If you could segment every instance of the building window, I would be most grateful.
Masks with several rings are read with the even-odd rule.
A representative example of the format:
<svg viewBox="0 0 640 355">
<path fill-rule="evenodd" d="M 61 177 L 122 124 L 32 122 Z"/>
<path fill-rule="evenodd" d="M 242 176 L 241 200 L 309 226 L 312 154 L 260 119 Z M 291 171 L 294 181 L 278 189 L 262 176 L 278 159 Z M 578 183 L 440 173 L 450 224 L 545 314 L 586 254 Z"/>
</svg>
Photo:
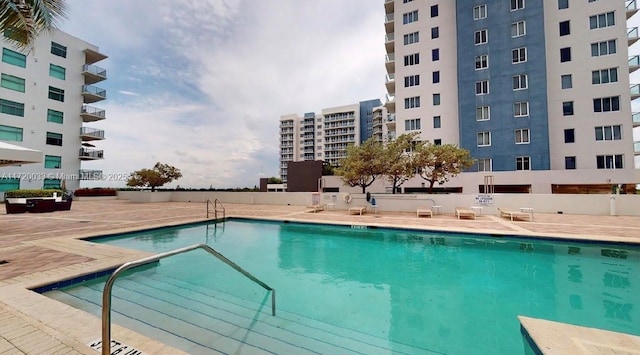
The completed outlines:
<svg viewBox="0 0 640 355">
<path fill-rule="evenodd" d="M 435 83 L 439 83 L 440 81 L 440 71 L 435 71 L 433 72 L 432 73 L 432 82 Z"/>
<path fill-rule="evenodd" d="M 479 147 L 490 146 L 491 144 L 491 132 L 478 132 L 477 135 L 477 146 Z"/>
<path fill-rule="evenodd" d="M 512 23 L 511 28 L 511 37 L 517 37 L 524 36 L 526 33 L 526 25 L 525 21 L 520 21 L 518 22 Z"/>
<path fill-rule="evenodd" d="M 438 5 L 432 5 L 430 8 L 430 14 L 432 18 L 435 17 L 437 17 L 439 12 L 438 7 Z"/>
<path fill-rule="evenodd" d="M 487 5 L 485 4 L 477 6 L 476 5 L 473 9 L 473 13 L 474 19 L 475 20 L 483 19 L 487 17 Z"/>
<path fill-rule="evenodd" d="M 18 178 L 0 178 L 0 191 L 4 191 L 17 190 L 20 188 L 20 179 Z"/>
<path fill-rule="evenodd" d="M 1 87 L 20 92 L 25 92 L 25 79 L 2 73 L 1 75 L 0 84 Z"/>
<path fill-rule="evenodd" d="M 420 75 L 412 75 L 404 78 L 404 85 L 405 87 L 409 87 L 416 86 L 420 84 Z"/>
<path fill-rule="evenodd" d="M 26 55 L 11 50 L 6 48 L 3 48 L 2 57 L 2 62 L 17 66 L 24 68 L 26 67 Z"/>
<path fill-rule="evenodd" d="M 617 53 L 617 43 L 615 39 L 611 40 L 593 43 L 591 45 L 591 56 L 594 57 L 600 56 L 611 55 Z"/>
<path fill-rule="evenodd" d="M 480 55 L 475 57 L 475 69 L 478 70 L 484 69 L 488 68 L 488 55 Z"/>
<path fill-rule="evenodd" d="M 20 142 L 23 141 L 23 129 L 21 128 L 3 125 L 0 125 L 0 140 L 7 141 L 16 141 Z"/>
<path fill-rule="evenodd" d="M 564 143 L 575 143 L 575 130 L 573 129 L 565 129 L 564 132 Z"/>
<path fill-rule="evenodd" d="M 420 130 L 421 128 L 421 123 L 419 118 L 417 119 L 411 119 L 405 120 L 405 131 Z"/>
<path fill-rule="evenodd" d="M 516 170 L 519 171 L 531 170 L 530 161 L 530 157 L 526 156 L 521 156 L 523 157 L 516 157 Z"/>
<path fill-rule="evenodd" d="M 49 85 L 49 89 L 48 98 L 54 100 L 64 102 L 64 90 L 50 86 Z"/>
<path fill-rule="evenodd" d="M 623 155 L 598 155 L 597 158 L 597 169 L 623 169 Z"/>
<path fill-rule="evenodd" d="M 417 31 L 412 33 L 406 34 L 403 36 L 404 40 L 404 45 L 407 45 L 420 42 L 419 41 L 419 31 L 418 33 Z"/>
<path fill-rule="evenodd" d="M 62 146 L 62 134 L 50 132 L 47 132 L 46 137 L 46 144 L 51 145 Z"/>
<path fill-rule="evenodd" d="M 50 64 L 49 75 L 56 78 L 60 79 L 65 80 L 66 73 L 66 69 L 63 67 L 52 64 Z"/>
<path fill-rule="evenodd" d="M 560 56 L 561 62 L 566 62 L 571 61 L 571 48 L 569 47 L 565 47 L 560 49 Z"/>
<path fill-rule="evenodd" d="M 569 0 L 558 0 L 558 9 L 565 9 L 569 8 Z"/>
<path fill-rule="evenodd" d="M 60 156 L 45 155 L 44 163 L 44 167 L 48 169 L 60 169 L 61 167 L 61 163 L 62 157 Z"/>
<path fill-rule="evenodd" d="M 593 101 L 594 112 L 602 112 L 619 111 L 620 109 L 619 100 L 619 96 L 614 96 L 616 97 L 595 98 Z"/>
<path fill-rule="evenodd" d="M 413 54 L 404 56 L 404 65 L 406 66 L 410 66 L 419 64 L 419 53 L 417 53 Z"/>
<path fill-rule="evenodd" d="M 483 44 L 487 43 L 488 39 L 488 31 L 487 29 L 483 29 L 483 30 L 476 31 L 474 34 L 474 44 L 477 45 Z"/>
<path fill-rule="evenodd" d="M 479 172 L 488 171 L 492 171 L 492 159 L 488 158 L 481 158 L 477 160 L 478 162 L 478 170 Z"/>
<path fill-rule="evenodd" d="M 561 36 L 565 36 L 570 34 L 570 21 L 566 20 L 568 21 L 563 21 L 559 23 L 559 35 Z"/>
<path fill-rule="evenodd" d="M 418 21 L 418 10 L 416 10 L 411 12 L 403 14 L 403 24 L 407 24 Z"/>
<path fill-rule="evenodd" d="M 431 30 L 431 38 L 434 39 L 439 38 L 439 27 L 432 27 Z"/>
<path fill-rule="evenodd" d="M 527 54 L 526 47 L 520 47 L 522 48 L 513 49 L 512 52 L 512 64 L 516 64 L 528 61 L 527 60 Z"/>
<path fill-rule="evenodd" d="M 16 116 L 24 117 L 24 104 L 22 103 L 15 102 L 8 100 L 0 99 L 0 112 L 3 113 Z"/>
<path fill-rule="evenodd" d="M 67 52 L 67 47 L 64 46 L 60 44 L 53 42 L 51 44 L 51 54 L 65 58 L 66 58 Z"/>
<path fill-rule="evenodd" d="M 61 185 L 61 180 L 59 179 L 44 179 L 43 188 L 44 189 L 59 189 Z"/>
<path fill-rule="evenodd" d="M 433 119 L 433 127 L 434 129 L 441 128 L 441 116 L 434 116 Z"/>
<path fill-rule="evenodd" d="M 595 135 L 596 141 L 601 141 L 622 140 L 621 125 L 613 125 L 611 126 L 607 126 L 595 127 Z"/>
<path fill-rule="evenodd" d="M 518 102 L 514 103 L 514 117 L 524 117 L 529 116 L 529 102 L 524 101 L 526 102 Z"/>
<path fill-rule="evenodd" d="M 437 145 L 442 145 L 442 139 L 434 139 L 434 145 L 439 146 Z"/>
<path fill-rule="evenodd" d="M 565 169 L 569 170 L 573 170 L 576 169 L 576 157 L 574 156 L 567 156 L 569 157 L 565 157 Z"/>
<path fill-rule="evenodd" d="M 515 132 L 515 143 L 518 144 L 529 144 L 530 140 L 529 129 L 516 129 Z"/>
<path fill-rule="evenodd" d="M 420 107 L 420 97 L 418 96 L 414 97 L 404 98 L 405 105 L 405 109 L 417 108 Z"/>
<path fill-rule="evenodd" d="M 483 121 L 490 120 L 490 107 L 488 106 L 478 106 L 480 107 L 476 107 L 476 120 L 479 121 Z"/>
<path fill-rule="evenodd" d="M 594 29 L 607 27 L 615 25 L 615 12 L 608 12 L 589 17 L 590 29 Z"/>
<path fill-rule="evenodd" d="M 562 102 L 563 114 L 563 116 L 569 116 L 574 115 L 574 106 L 573 101 Z"/>
<path fill-rule="evenodd" d="M 525 0 L 511 0 L 511 11 L 513 11 L 523 9 L 525 8 Z"/>
<path fill-rule="evenodd" d="M 432 61 L 438 61 L 439 59 L 439 48 L 438 50 L 437 48 L 432 50 Z"/>
<path fill-rule="evenodd" d="M 561 76 L 561 85 L 562 89 L 568 89 L 572 88 L 572 75 L 570 74 L 566 74 Z"/>
<path fill-rule="evenodd" d="M 475 94 L 478 95 L 484 95 L 489 93 L 489 84 L 488 80 L 482 80 L 484 81 L 479 81 L 475 83 Z"/>
<path fill-rule="evenodd" d="M 441 103 L 441 96 L 438 92 L 438 94 L 433 94 L 432 100 L 433 102 L 433 106 L 439 106 Z"/>
<path fill-rule="evenodd" d="M 592 71 L 592 84 L 596 85 L 597 84 L 604 84 L 609 83 L 618 82 L 618 77 L 617 68 L 610 68 L 608 69 L 598 70 Z"/>
<path fill-rule="evenodd" d="M 513 85 L 513 90 L 520 90 L 527 89 L 528 87 L 528 76 L 525 74 L 519 74 L 521 75 L 516 75 L 512 77 Z"/>
<path fill-rule="evenodd" d="M 47 121 L 50 122 L 56 123 L 63 124 L 63 112 L 58 111 L 50 109 L 48 109 L 47 114 Z"/>
</svg>

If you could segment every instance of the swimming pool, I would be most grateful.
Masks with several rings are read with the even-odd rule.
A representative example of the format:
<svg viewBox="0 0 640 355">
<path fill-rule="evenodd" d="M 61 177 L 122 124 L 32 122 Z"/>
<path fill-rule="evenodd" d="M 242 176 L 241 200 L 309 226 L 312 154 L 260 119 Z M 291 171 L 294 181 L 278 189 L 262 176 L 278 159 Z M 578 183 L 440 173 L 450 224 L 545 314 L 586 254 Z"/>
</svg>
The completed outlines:
<svg viewBox="0 0 640 355">
<path fill-rule="evenodd" d="M 231 352 L 246 345 L 245 352 L 310 352 L 329 353 L 342 352 L 379 353 L 516 354 L 525 351 L 516 315 L 522 315 L 640 335 L 640 248 L 608 244 L 578 243 L 417 231 L 239 220 L 230 220 L 222 224 L 196 225 L 156 230 L 102 239 L 97 242 L 154 252 L 162 252 L 197 243 L 208 244 L 277 290 L 278 294 L 278 317 L 271 317 L 269 296 L 264 290 L 219 261 L 200 251 L 164 259 L 158 264 L 116 281 L 113 296 L 113 321 L 192 353 Z M 104 278 L 46 294 L 98 315 Z"/>
</svg>

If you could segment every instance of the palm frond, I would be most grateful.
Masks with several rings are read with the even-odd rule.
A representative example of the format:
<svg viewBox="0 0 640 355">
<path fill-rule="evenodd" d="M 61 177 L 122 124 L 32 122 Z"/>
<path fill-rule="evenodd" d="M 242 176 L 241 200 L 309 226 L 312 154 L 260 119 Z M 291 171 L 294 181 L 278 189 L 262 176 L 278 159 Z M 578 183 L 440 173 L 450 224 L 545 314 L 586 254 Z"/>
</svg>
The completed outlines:
<svg viewBox="0 0 640 355">
<path fill-rule="evenodd" d="M 18 48 L 24 49 L 30 46 L 41 31 L 46 31 L 57 27 L 58 23 L 61 19 L 66 17 L 66 8 L 64 0 L 0 0 L 0 35 L 3 35 Z"/>
</svg>

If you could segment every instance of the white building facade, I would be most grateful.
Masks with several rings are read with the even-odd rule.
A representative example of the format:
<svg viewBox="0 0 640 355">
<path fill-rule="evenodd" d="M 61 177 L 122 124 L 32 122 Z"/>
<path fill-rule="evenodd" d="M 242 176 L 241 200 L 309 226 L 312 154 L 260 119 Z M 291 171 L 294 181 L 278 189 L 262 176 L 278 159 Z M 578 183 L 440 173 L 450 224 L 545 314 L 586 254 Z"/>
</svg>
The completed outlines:
<svg viewBox="0 0 640 355">
<path fill-rule="evenodd" d="M 38 37 L 31 49 L 21 51 L 8 42 L 0 40 L 2 47 L 0 98 L 0 141 L 41 151 L 44 155 L 43 162 L 18 166 L 0 167 L 0 192 L 14 189 L 55 188 L 65 187 L 69 190 L 78 189 L 81 180 L 101 179 L 102 172 L 92 168 L 92 161 L 104 159 L 103 151 L 93 145 L 106 137 L 104 131 L 94 126 L 106 118 L 106 111 L 93 104 L 106 99 L 106 91 L 95 85 L 107 78 L 106 70 L 93 64 L 107 58 L 98 47 L 60 31 L 55 30 Z"/>
</svg>

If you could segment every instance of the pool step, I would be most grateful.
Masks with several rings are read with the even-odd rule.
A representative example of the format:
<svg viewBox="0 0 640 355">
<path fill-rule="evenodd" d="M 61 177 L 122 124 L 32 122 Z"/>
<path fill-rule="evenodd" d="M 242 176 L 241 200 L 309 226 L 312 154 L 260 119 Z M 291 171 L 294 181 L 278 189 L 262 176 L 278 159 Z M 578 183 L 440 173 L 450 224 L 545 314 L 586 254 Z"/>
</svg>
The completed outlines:
<svg viewBox="0 0 640 355">
<path fill-rule="evenodd" d="M 313 353 L 340 354 L 356 353 L 397 354 L 430 353 L 425 349 L 416 348 L 358 332 L 334 326 L 298 315 L 278 310 L 277 317 L 271 316 L 270 297 L 265 293 L 264 304 L 249 301 L 179 280 L 136 277 L 136 281 L 121 279 L 116 282 L 113 295 L 113 317 L 114 322 L 161 340 L 170 345 L 184 349 L 191 353 L 210 353 L 214 352 L 246 354 L 267 353 L 294 353 L 298 354 Z M 53 291 L 46 295 L 85 310 L 99 316 L 103 284 L 94 284 L 65 291 Z M 188 334 L 191 341 L 184 339 L 184 334 Z"/>
</svg>

